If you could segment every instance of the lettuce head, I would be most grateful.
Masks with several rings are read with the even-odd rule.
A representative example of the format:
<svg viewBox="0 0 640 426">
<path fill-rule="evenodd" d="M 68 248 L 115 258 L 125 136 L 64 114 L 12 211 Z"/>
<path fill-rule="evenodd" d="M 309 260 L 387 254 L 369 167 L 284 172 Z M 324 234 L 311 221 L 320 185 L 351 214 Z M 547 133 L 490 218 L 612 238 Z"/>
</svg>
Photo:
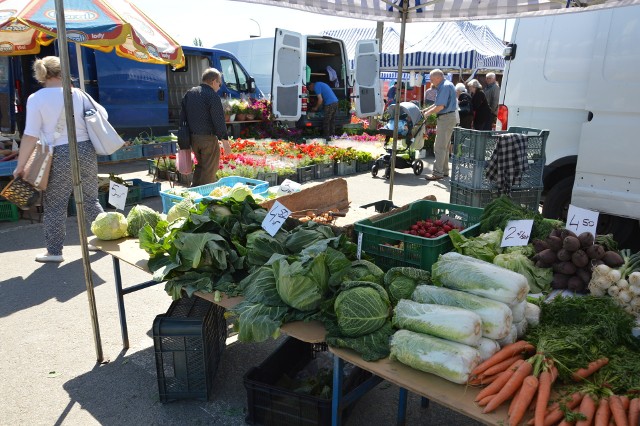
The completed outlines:
<svg viewBox="0 0 640 426">
<path fill-rule="evenodd" d="M 101 240 L 113 240 L 122 238 L 127 236 L 127 220 L 123 214 L 118 212 L 103 212 L 98 215 L 91 225 L 91 230 L 96 237 Z"/>
</svg>

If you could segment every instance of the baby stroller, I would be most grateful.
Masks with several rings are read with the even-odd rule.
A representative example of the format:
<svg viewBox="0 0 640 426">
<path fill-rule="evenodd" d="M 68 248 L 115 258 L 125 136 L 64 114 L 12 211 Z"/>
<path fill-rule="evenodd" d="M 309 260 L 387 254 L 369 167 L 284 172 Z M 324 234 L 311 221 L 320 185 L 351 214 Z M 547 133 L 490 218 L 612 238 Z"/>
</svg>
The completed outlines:
<svg viewBox="0 0 640 426">
<path fill-rule="evenodd" d="M 424 145 L 424 130 L 425 120 L 418 106 L 412 102 L 402 102 L 399 104 L 400 110 L 398 132 L 398 142 L 396 150 L 395 168 L 399 169 L 412 168 L 415 175 L 421 175 L 424 165 L 421 159 L 414 159 L 415 155 L 415 151 L 422 149 Z M 377 131 L 380 134 L 385 135 L 385 141 L 384 148 L 387 153 L 378 158 L 372 167 L 371 172 L 372 176 L 376 177 L 381 169 L 384 169 L 384 179 L 390 178 L 392 147 L 389 143 L 393 135 L 395 125 L 393 118 L 383 127 Z M 388 113 L 394 118 L 396 104 L 393 104 L 388 107 Z"/>
</svg>

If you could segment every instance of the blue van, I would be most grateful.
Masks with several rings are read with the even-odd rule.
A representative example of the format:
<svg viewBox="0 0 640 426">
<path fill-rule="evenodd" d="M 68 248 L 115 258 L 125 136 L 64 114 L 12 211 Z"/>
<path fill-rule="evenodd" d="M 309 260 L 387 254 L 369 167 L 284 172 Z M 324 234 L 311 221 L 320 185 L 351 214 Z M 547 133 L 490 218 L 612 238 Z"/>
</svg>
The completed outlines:
<svg viewBox="0 0 640 426">
<path fill-rule="evenodd" d="M 232 53 L 219 49 L 183 46 L 186 62 L 185 67 L 178 69 L 163 65 L 141 63 L 117 56 L 114 52 L 106 53 L 82 47 L 82 60 L 84 75 L 85 89 L 108 110 L 110 123 L 121 133 L 127 136 L 136 136 L 143 132 L 156 135 L 163 135 L 177 128 L 182 96 L 189 89 L 200 84 L 202 72 L 210 66 L 222 71 L 223 83 L 218 93 L 221 97 L 240 98 L 261 98 L 263 93 L 257 88 L 254 80 Z M 4 132 L 22 131 L 24 127 L 24 113 L 27 97 L 41 87 L 33 78 L 31 68 L 36 55 L 0 57 L 0 126 Z M 77 58 L 74 47 L 70 44 L 70 66 L 73 78 L 78 76 Z M 57 54 L 52 45 L 43 49 L 37 57 Z"/>
</svg>

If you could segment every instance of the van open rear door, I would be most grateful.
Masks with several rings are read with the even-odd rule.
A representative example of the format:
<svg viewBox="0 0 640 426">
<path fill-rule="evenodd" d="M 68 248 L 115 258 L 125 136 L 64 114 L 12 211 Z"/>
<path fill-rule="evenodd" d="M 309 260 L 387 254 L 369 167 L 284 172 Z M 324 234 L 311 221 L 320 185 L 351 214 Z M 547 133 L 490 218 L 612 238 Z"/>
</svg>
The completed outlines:
<svg viewBox="0 0 640 426">
<path fill-rule="evenodd" d="M 353 94 L 355 98 L 356 114 L 359 117 L 364 117 L 381 114 L 383 110 L 383 106 L 379 76 L 380 74 L 379 51 L 377 40 L 362 40 L 357 43 L 356 48 L 354 71 L 355 78 Z"/>
<path fill-rule="evenodd" d="M 274 55 L 272 79 L 272 107 L 274 116 L 277 120 L 296 121 L 301 117 L 302 95 L 302 87 L 304 83 L 304 66 L 306 55 L 306 45 L 301 34 L 276 28 L 274 44 Z"/>
</svg>

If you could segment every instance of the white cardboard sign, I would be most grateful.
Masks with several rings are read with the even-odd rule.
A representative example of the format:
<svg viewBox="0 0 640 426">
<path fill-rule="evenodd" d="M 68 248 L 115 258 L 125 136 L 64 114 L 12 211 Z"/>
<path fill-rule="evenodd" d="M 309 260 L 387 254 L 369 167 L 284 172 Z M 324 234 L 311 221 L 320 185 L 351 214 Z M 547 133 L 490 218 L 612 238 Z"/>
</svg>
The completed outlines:
<svg viewBox="0 0 640 426">
<path fill-rule="evenodd" d="M 282 226 L 291 213 L 291 211 L 286 207 L 279 202 L 275 201 L 272 207 L 267 214 L 261 225 L 263 229 L 273 237 L 278 231 Z"/>
<path fill-rule="evenodd" d="M 579 235 L 584 232 L 590 232 L 595 238 L 596 234 L 596 229 L 598 221 L 599 213 L 591 210 L 580 208 L 570 204 L 568 211 L 566 224 L 565 228 L 571 230 L 577 235 Z"/>
<path fill-rule="evenodd" d="M 109 194 L 108 203 L 115 207 L 117 209 L 124 210 L 125 205 L 128 192 L 127 186 L 123 185 L 110 181 Z"/>
<path fill-rule="evenodd" d="M 525 220 L 512 220 L 508 221 L 503 233 L 503 238 L 501 243 L 501 247 L 520 246 L 526 246 L 529 241 L 533 224 L 533 219 L 527 219 Z"/>
</svg>

